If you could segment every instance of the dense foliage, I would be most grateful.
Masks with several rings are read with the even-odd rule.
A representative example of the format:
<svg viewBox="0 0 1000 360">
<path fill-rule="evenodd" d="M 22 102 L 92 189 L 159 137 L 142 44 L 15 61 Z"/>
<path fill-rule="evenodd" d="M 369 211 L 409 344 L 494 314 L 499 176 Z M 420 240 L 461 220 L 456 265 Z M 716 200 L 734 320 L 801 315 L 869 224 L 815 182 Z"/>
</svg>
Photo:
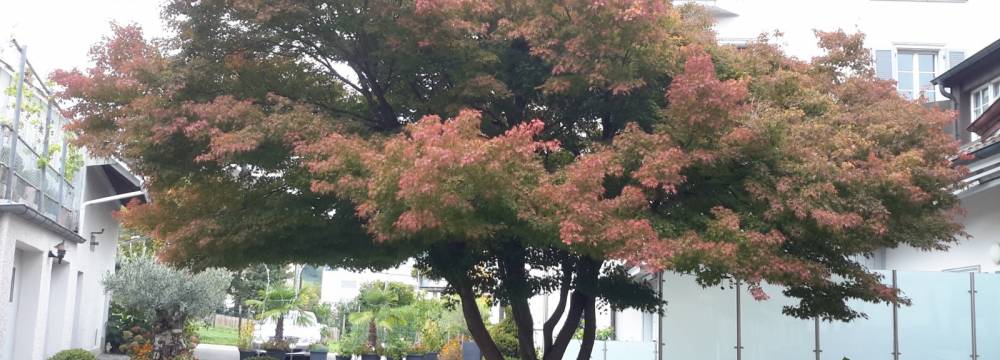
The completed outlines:
<svg viewBox="0 0 1000 360">
<path fill-rule="evenodd" d="M 97 360 L 93 354 L 88 351 L 81 349 L 70 349 L 68 350 L 64 350 L 57 353 L 48 359 L 51 360 Z"/>
<path fill-rule="evenodd" d="M 953 188 L 963 172 L 948 162 L 958 149 L 941 129 L 951 115 L 899 98 L 892 83 L 875 79 L 861 34 L 818 33 L 825 55 L 808 62 L 790 59 L 764 38 L 741 49 L 716 45 L 705 13 L 695 6 L 674 7 L 668 0 L 605 1 L 555 1 L 373 0 L 279 2 L 239 0 L 173 1 L 164 10 L 178 34 L 171 42 L 149 42 L 135 26 L 115 27 L 115 35 L 93 48 L 94 68 L 54 74 L 72 105 L 80 142 L 99 155 L 117 155 L 146 177 L 156 202 L 130 207 L 123 220 L 167 243 L 161 254 L 171 262 L 200 268 L 290 261 L 359 268 L 389 267 L 413 257 L 428 276 L 445 279 L 459 299 L 471 334 L 489 360 L 503 358 L 482 319 L 476 300 L 482 294 L 511 309 L 521 359 L 536 359 L 528 297 L 554 291 L 560 300 L 553 316 L 543 320 L 543 359 L 561 359 L 576 329 L 584 327 L 580 360 L 589 357 L 596 334 L 596 303 L 654 311 L 662 305 L 649 286 L 631 281 L 625 267 L 694 273 L 705 286 L 731 279 L 744 281 L 758 300 L 768 298 L 759 285 L 765 281 L 787 287 L 784 294 L 800 300 L 784 310 L 792 316 L 847 320 L 860 316 L 846 301 L 906 302 L 856 261 L 879 249 L 907 245 L 926 250 L 946 248 L 960 231 Z"/>
<path fill-rule="evenodd" d="M 207 316 L 214 313 L 215 309 L 223 303 L 231 276 L 228 272 L 217 269 L 208 269 L 196 274 L 184 269 L 176 269 L 147 257 L 135 257 L 121 260 L 119 271 L 107 275 L 103 281 L 106 291 L 112 293 L 113 302 L 127 310 L 140 315 L 151 328 L 152 336 L 144 338 L 152 344 L 153 357 L 164 359 L 172 359 L 179 356 L 186 356 L 190 350 L 191 343 L 186 337 L 186 326 L 189 320 Z"/>
</svg>

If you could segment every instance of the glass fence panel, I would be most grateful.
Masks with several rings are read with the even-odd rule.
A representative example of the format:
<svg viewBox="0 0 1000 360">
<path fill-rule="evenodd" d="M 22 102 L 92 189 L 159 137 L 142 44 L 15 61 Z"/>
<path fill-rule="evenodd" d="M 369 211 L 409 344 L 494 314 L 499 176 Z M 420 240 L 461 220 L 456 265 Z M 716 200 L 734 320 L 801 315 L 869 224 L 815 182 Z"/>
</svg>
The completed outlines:
<svg viewBox="0 0 1000 360">
<path fill-rule="evenodd" d="M 976 318 L 977 340 L 977 352 L 980 359 L 1000 359 L 1000 274 L 976 273 Z"/>
<path fill-rule="evenodd" d="M 912 300 L 912 306 L 902 306 L 899 310 L 899 342 L 901 358 L 908 359 L 916 358 L 930 360 L 968 359 L 971 354 L 971 332 L 970 277 L 968 273 L 930 272 L 898 272 L 898 285 L 904 295 Z"/>
<path fill-rule="evenodd" d="M 722 286 L 703 288 L 694 281 L 694 277 L 672 273 L 665 273 L 664 280 L 663 298 L 667 301 L 666 312 L 663 318 L 663 323 L 664 359 L 735 360 L 736 330 L 736 309 L 735 290 L 728 286 Z"/>
<path fill-rule="evenodd" d="M 813 357 L 815 348 L 815 324 L 813 320 L 805 320 L 792 317 L 782 314 L 782 307 L 799 303 L 796 299 L 783 296 L 781 287 L 763 284 L 763 289 L 770 299 L 762 301 L 756 301 L 750 294 L 746 286 L 741 286 L 742 320 L 742 342 L 743 348 L 742 358 L 750 360 L 799 360 Z"/>
<path fill-rule="evenodd" d="M 647 360 L 656 360 L 656 355 L 655 342 L 637 342 L 615 341 L 599 341 L 595 346 L 595 350 L 591 359 L 609 360 L 624 359 Z"/>
<path fill-rule="evenodd" d="M 892 347 L 892 320 L 891 307 L 885 304 L 876 304 L 855 300 L 847 302 L 851 308 L 867 315 L 867 319 L 862 318 L 847 322 L 836 321 L 830 322 L 824 321 L 820 323 L 820 331 L 822 355 L 824 359 L 878 360 L 883 359 L 891 359 Z"/>
<path fill-rule="evenodd" d="M 74 189 L 69 181 L 64 178 L 60 177 L 63 182 L 63 205 L 73 208 L 74 202 L 73 200 L 74 196 Z"/>
<path fill-rule="evenodd" d="M 45 215 L 52 219 L 58 219 L 60 208 L 58 202 L 48 196 L 43 196 L 43 211 Z"/>
<path fill-rule="evenodd" d="M 24 179 L 34 186 L 39 186 L 41 179 L 41 175 L 42 169 L 39 168 L 38 163 L 38 158 L 32 151 L 25 142 L 19 139 L 14 164 L 15 172 Z"/>
<path fill-rule="evenodd" d="M 58 199 L 59 195 L 59 189 L 60 175 L 52 168 L 46 165 L 45 170 L 45 179 L 44 190 L 46 195 L 54 199 Z"/>
</svg>

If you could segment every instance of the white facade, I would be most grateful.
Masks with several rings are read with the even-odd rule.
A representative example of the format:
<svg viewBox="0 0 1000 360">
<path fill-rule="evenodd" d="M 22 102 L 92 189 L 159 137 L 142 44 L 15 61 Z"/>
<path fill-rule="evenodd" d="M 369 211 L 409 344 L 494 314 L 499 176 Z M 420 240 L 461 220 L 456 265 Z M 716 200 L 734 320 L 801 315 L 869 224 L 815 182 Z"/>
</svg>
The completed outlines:
<svg viewBox="0 0 1000 360">
<path fill-rule="evenodd" d="M 109 299 L 101 284 L 102 277 L 115 269 L 119 224 L 112 214 L 122 206 L 118 200 L 99 202 L 86 207 L 84 218 L 80 218 L 81 208 L 86 201 L 117 195 L 127 188 L 139 189 L 139 182 L 117 161 L 87 158 L 71 181 L 63 181 L 64 161 L 51 158 L 48 163 L 38 161 L 37 150 L 49 144 L 65 149 L 62 126 L 66 122 L 54 107 L 52 113 L 22 114 L 18 149 L 12 157 L 10 149 L 14 97 L 0 94 L 0 148 L 3 154 L 0 160 L 0 212 L 0 360 L 42 360 L 64 349 L 80 348 L 96 352 L 102 350 Z M 0 89 L 10 88 L 16 71 L 0 60 Z M 35 96 L 23 98 L 45 106 L 40 88 L 32 86 L 30 92 Z M 9 195 L 4 193 L 12 166 L 16 175 Z M 56 255 L 61 244 L 66 253 L 60 261 Z"/>
<path fill-rule="evenodd" d="M 121 206 L 116 201 L 92 205 L 88 210 L 80 232 L 88 242 L 78 243 L 73 239 L 27 220 L 25 216 L 11 212 L 0 212 L 0 303 L 0 339 L 2 343 L 1 359 L 43 359 L 61 350 L 76 347 L 98 352 L 102 347 L 109 299 L 100 282 L 105 275 L 114 270 L 119 225 L 112 215 Z M 87 186 L 83 196 L 87 200 L 115 195 L 100 167 L 89 167 L 86 173 Z M 61 263 L 55 258 L 49 257 L 48 253 L 65 240 L 66 254 Z M 104 234 L 94 236 L 99 245 L 89 245 L 89 233 L 103 230 Z"/>
</svg>

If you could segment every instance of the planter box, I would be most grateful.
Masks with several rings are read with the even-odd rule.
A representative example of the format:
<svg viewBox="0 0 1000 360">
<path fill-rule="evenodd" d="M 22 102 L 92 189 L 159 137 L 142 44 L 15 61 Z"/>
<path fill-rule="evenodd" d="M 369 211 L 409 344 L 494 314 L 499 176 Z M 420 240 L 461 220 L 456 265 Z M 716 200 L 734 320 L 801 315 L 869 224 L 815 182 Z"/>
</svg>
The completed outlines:
<svg viewBox="0 0 1000 360">
<path fill-rule="evenodd" d="M 239 358 L 240 360 L 244 360 L 251 357 L 258 356 L 258 354 L 262 353 L 261 351 L 255 350 L 239 350 Z"/>
<path fill-rule="evenodd" d="M 425 359 L 424 355 L 407 355 L 403 358 L 406 360 L 423 360 Z"/>
<path fill-rule="evenodd" d="M 336 355 L 335 358 L 337 360 L 350 360 L 354 357 L 351 355 Z"/>
<path fill-rule="evenodd" d="M 370 354 L 363 354 L 365 355 L 361 355 L 361 360 L 381 360 L 381 356 L 380 355 Z"/>
<path fill-rule="evenodd" d="M 438 360 L 438 353 L 428 353 L 424 355 L 423 356 L 423 360 Z"/>
<path fill-rule="evenodd" d="M 328 352 L 326 351 L 312 351 L 311 350 L 309 359 L 312 360 L 327 360 L 328 356 L 327 358 Z"/>
<path fill-rule="evenodd" d="M 284 351 L 267 350 L 266 353 L 262 354 L 262 355 L 273 359 L 280 360 L 284 360 L 287 353 Z"/>
</svg>

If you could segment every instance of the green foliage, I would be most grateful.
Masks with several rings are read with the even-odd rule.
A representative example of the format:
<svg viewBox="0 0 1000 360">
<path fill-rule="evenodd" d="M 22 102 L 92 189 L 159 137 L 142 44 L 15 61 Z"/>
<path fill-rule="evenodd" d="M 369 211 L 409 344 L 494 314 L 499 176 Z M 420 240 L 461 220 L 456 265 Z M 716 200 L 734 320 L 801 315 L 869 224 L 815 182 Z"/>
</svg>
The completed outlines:
<svg viewBox="0 0 1000 360">
<path fill-rule="evenodd" d="M 290 351 L 290 345 L 288 341 L 276 339 L 271 339 L 261 344 L 261 348 L 265 350 L 286 351 Z"/>
<path fill-rule="evenodd" d="M 110 305 L 107 325 L 106 330 L 106 340 L 110 345 L 113 350 L 119 350 L 121 346 L 130 343 L 132 339 L 124 335 L 126 331 L 130 331 L 134 328 L 150 328 L 150 325 L 141 312 L 128 309 L 122 306 L 113 300 Z"/>
<path fill-rule="evenodd" d="M 266 291 L 262 291 L 259 296 L 260 300 L 255 299 L 247 300 L 246 304 L 255 310 L 259 319 L 267 319 L 274 320 L 276 325 L 275 330 L 275 340 L 280 341 L 284 340 L 283 332 L 284 322 L 287 315 L 294 314 L 293 320 L 296 324 L 303 325 L 312 325 L 312 319 L 304 313 L 305 309 L 305 299 L 293 289 L 282 287 L 277 287 Z"/>
<path fill-rule="evenodd" d="M 82 151 L 76 146 L 70 143 L 68 143 L 66 163 L 63 173 L 65 179 L 72 181 L 77 173 L 84 166 L 84 160 Z"/>
<path fill-rule="evenodd" d="M 253 321 L 243 321 L 238 333 L 237 346 L 240 349 L 251 349 L 252 342 L 255 325 Z"/>
<path fill-rule="evenodd" d="M 47 360 L 96 360 L 96 356 L 88 351 L 81 349 L 70 349 L 68 350 L 64 350 L 57 353 Z"/>
<path fill-rule="evenodd" d="M 496 343 L 502 355 L 512 357 L 518 357 L 518 349 L 517 325 L 514 321 L 509 308 L 504 309 L 505 317 L 500 322 L 489 327 L 490 334 Z"/>
<path fill-rule="evenodd" d="M 146 321 L 155 322 L 164 320 L 158 317 L 158 312 L 167 312 L 173 315 L 179 315 L 183 320 L 211 315 L 225 298 L 225 290 L 231 275 L 226 271 L 218 269 L 209 269 L 199 273 L 193 273 L 185 269 L 176 269 L 146 257 L 122 259 L 119 270 L 104 277 L 103 284 L 107 291 L 112 293 L 114 301 L 125 308 L 140 313 Z M 184 320 L 177 324 L 182 327 Z"/>
<path fill-rule="evenodd" d="M 309 351 L 318 352 L 327 352 L 330 350 L 327 345 L 320 343 L 309 344 L 308 349 Z"/>
<path fill-rule="evenodd" d="M 135 312 L 150 325 L 149 332 L 138 341 L 133 339 L 134 346 L 129 346 L 129 351 L 133 359 L 144 359 L 151 353 L 153 357 L 169 360 L 179 356 L 189 355 L 191 348 L 189 320 L 210 315 L 222 304 L 225 298 L 225 288 L 230 280 L 230 273 L 219 269 L 208 269 L 196 274 L 184 269 L 176 269 L 160 263 L 149 257 L 122 258 L 118 271 L 105 276 L 103 283 L 106 290 L 112 294 L 112 300 L 131 312 Z"/>
<path fill-rule="evenodd" d="M 246 300 L 262 300 L 260 295 L 270 288 L 279 286 L 291 278 L 291 274 L 287 270 L 285 266 L 281 265 L 253 264 L 239 271 L 235 272 L 229 287 L 228 294 L 233 297 L 233 302 L 235 309 L 231 312 L 241 317 L 245 312 Z"/>
<path fill-rule="evenodd" d="M 240 345 L 239 333 L 236 329 L 221 327 L 200 327 L 196 332 L 200 343 L 205 344 L 228 345 L 235 346 Z"/>
</svg>

